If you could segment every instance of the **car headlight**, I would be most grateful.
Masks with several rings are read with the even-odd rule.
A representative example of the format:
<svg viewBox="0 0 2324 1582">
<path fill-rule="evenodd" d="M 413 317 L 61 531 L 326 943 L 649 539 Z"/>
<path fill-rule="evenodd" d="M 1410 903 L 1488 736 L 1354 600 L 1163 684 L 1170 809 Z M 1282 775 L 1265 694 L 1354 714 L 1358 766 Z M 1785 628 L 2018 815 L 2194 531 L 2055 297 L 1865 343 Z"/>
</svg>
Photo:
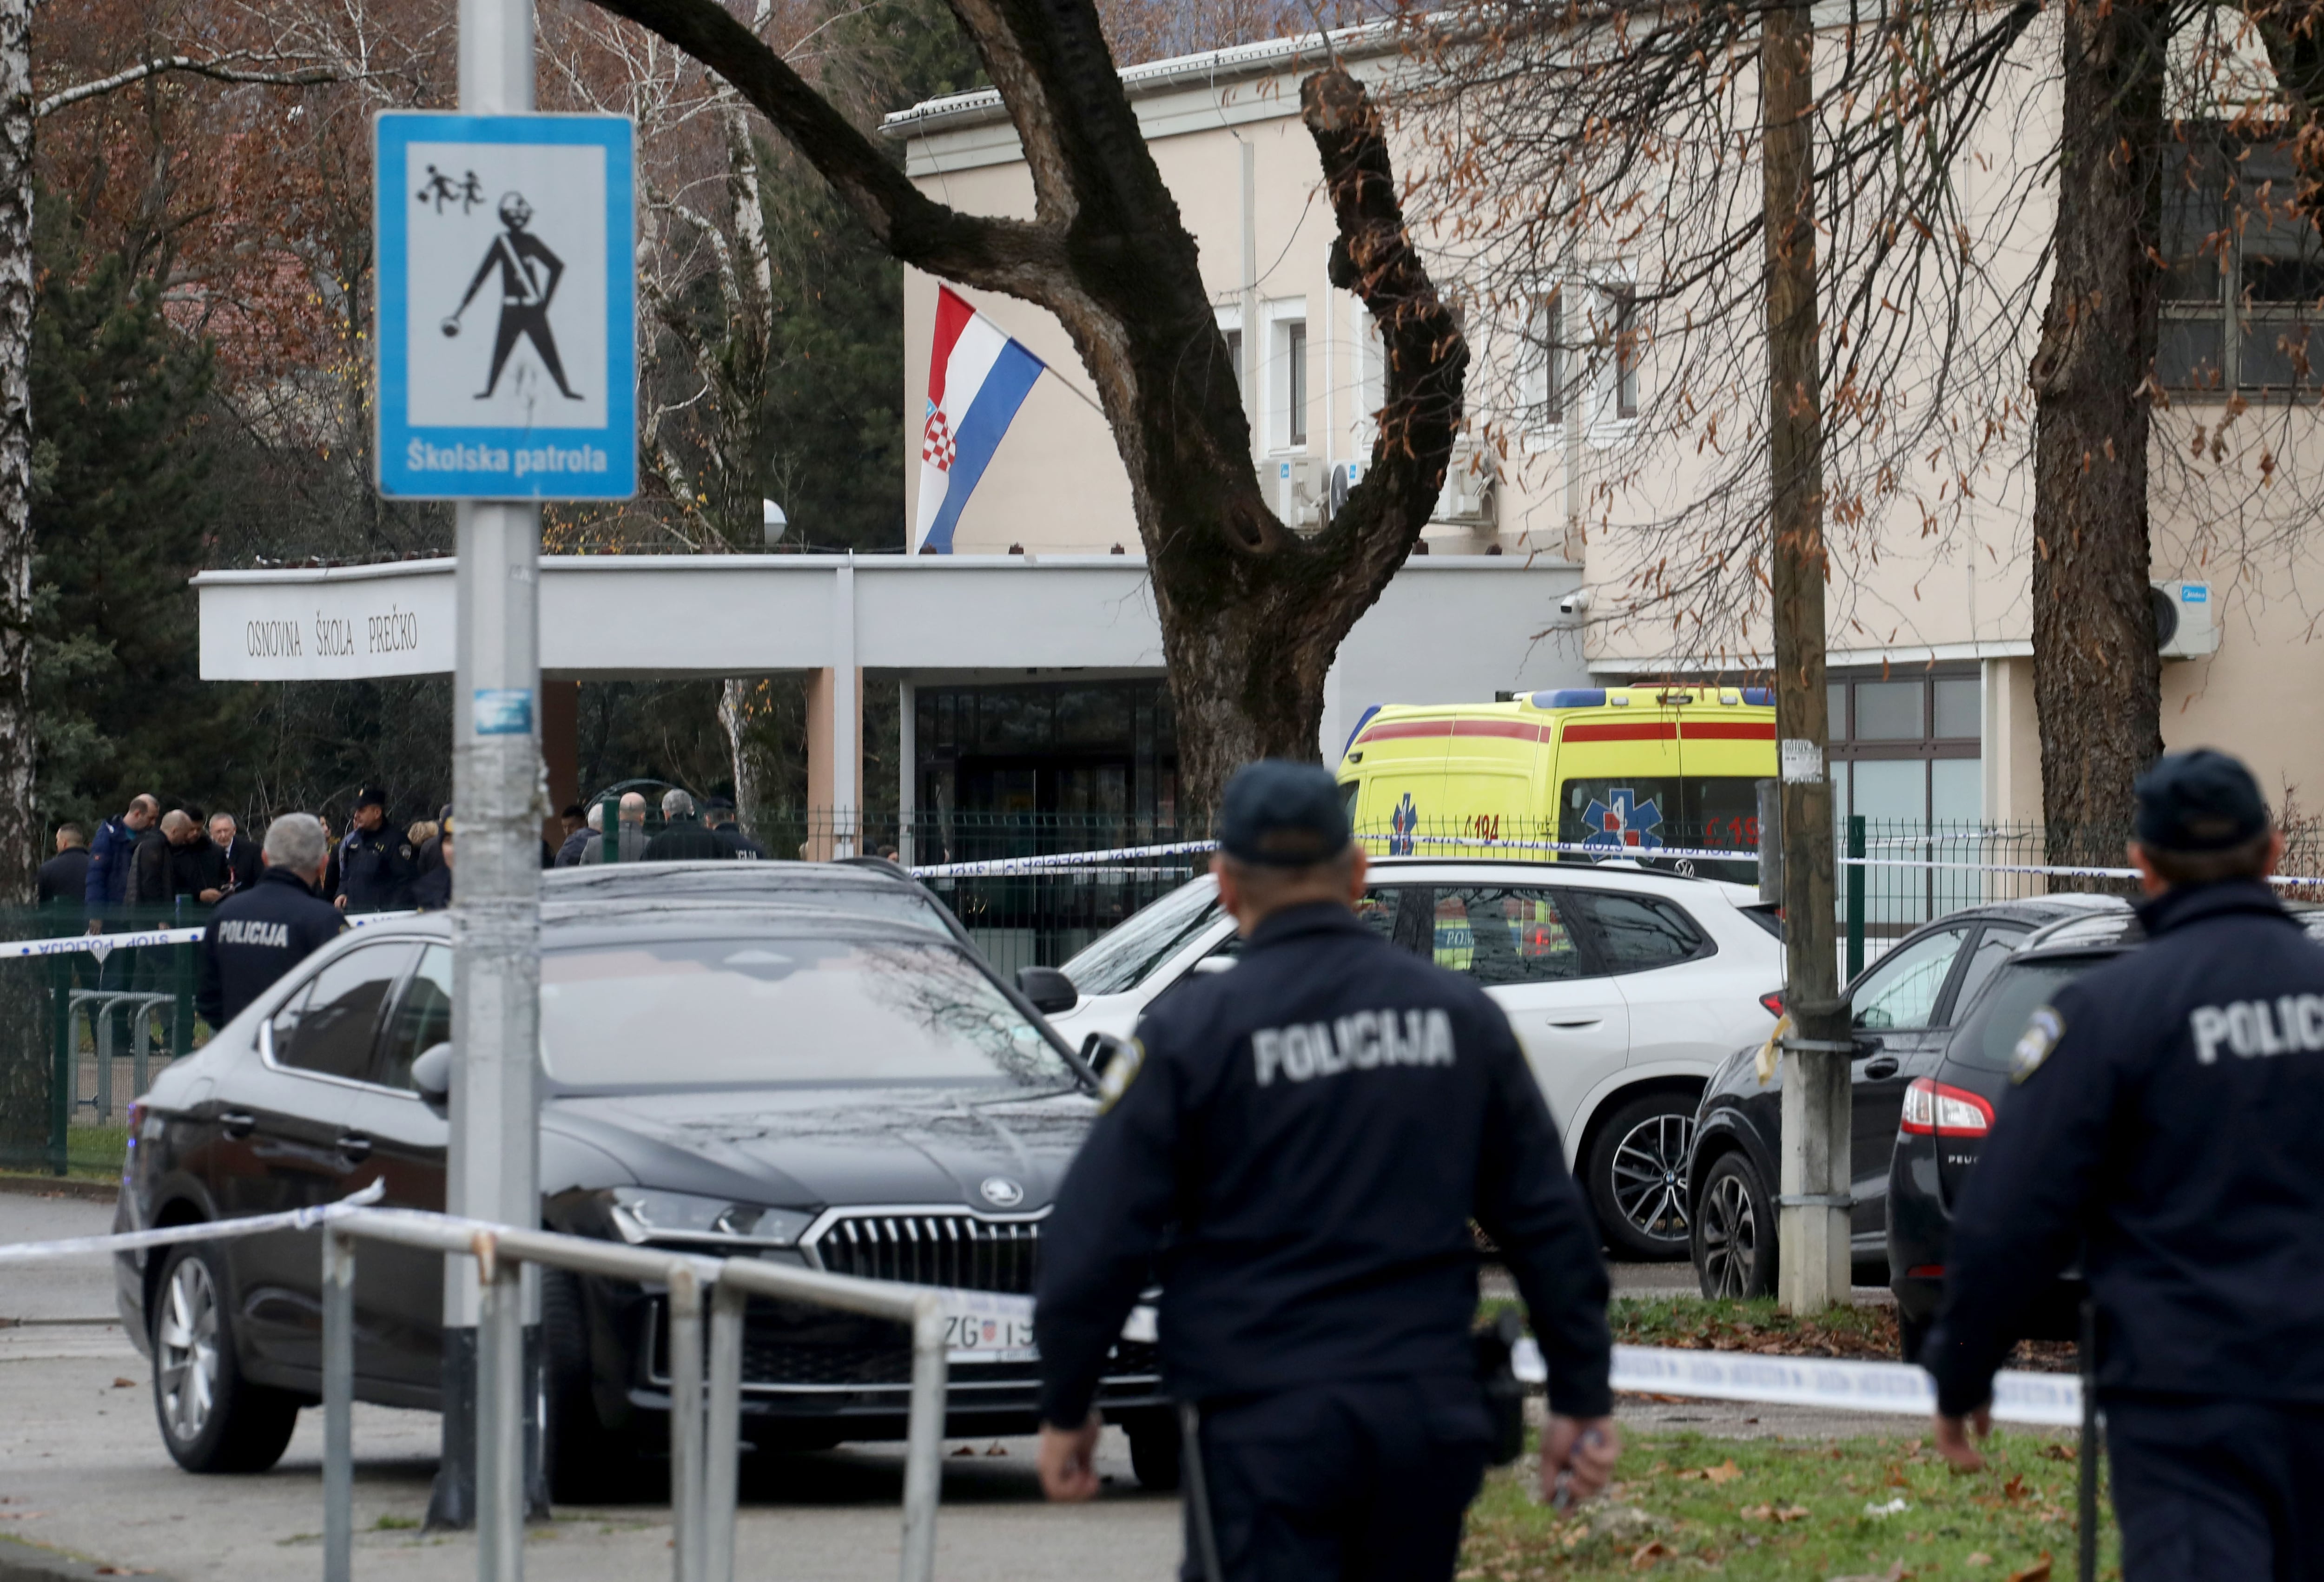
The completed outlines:
<svg viewBox="0 0 2324 1582">
<path fill-rule="evenodd" d="M 612 1192 L 612 1219 L 622 1238 L 632 1244 L 660 1240 L 694 1240 L 756 1246 L 790 1246 L 813 1220 L 812 1214 L 699 1195 L 622 1187 Z"/>
</svg>

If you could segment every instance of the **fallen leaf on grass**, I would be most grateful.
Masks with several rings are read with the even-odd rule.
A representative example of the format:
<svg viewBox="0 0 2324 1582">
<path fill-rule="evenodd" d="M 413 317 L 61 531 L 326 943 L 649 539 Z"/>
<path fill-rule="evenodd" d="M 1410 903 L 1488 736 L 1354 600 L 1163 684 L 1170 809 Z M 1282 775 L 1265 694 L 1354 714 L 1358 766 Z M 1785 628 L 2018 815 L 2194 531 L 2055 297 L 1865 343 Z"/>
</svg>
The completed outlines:
<svg viewBox="0 0 2324 1582">
<path fill-rule="evenodd" d="M 1673 1552 L 1667 1545 L 1658 1540 L 1649 1541 L 1633 1552 L 1628 1565 L 1632 1570 L 1642 1570 L 1654 1564 L 1659 1559 L 1669 1557 Z"/>
<path fill-rule="evenodd" d="M 1731 1458 L 1719 1466 L 1704 1469 L 1702 1476 L 1714 1484 L 1722 1485 L 1741 1477 L 1744 1473 Z"/>
<path fill-rule="evenodd" d="M 2078 1449 L 2074 1447 L 2057 1442 L 2053 1442 L 2043 1447 L 2039 1454 L 2044 1458 L 2055 1461 L 2071 1463 L 2078 1460 Z"/>
<path fill-rule="evenodd" d="M 1781 1506 L 1761 1504 L 1741 1509 L 1738 1514 L 1746 1520 L 1768 1521 L 1785 1523 L 1804 1519 L 1811 1513 L 1806 1507 L 1798 1505 Z"/>
<path fill-rule="evenodd" d="M 2002 1487 L 2001 1493 L 2004 1498 L 2013 1504 L 2024 1499 L 2028 1494 L 2023 1474 L 2014 1474 Z"/>
<path fill-rule="evenodd" d="M 2033 1565 L 2011 1573 L 2006 1582 L 2051 1582 L 2052 1565 L 2052 1554 L 2048 1551 L 2043 1551 L 2037 1561 Z"/>
<path fill-rule="evenodd" d="M 1829 1577 L 1825 1582 L 1902 1582 L 1912 1575 L 1905 1568 L 1901 1559 L 1895 1562 L 1888 1571 L 1877 1574 L 1858 1574 Z"/>
<path fill-rule="evenodd" d="M 1982 1551 L 1974 1551 L 1966 1558 L 1964 1564 L 1969 1567 L 1978 1568 L 1992 1564 L 1992 1557 Z"/>
</svg>

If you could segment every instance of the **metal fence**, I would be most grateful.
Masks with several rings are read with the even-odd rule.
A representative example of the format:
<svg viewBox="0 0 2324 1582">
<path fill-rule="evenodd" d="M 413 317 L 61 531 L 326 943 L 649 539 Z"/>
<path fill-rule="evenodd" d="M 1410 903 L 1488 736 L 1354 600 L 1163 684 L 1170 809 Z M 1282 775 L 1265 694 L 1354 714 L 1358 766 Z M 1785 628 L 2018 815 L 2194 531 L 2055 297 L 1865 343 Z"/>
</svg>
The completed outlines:
<svg viewBox="0 0 2324 1582">
<path fill-rule="evenodd" d="M 670 1309 L 672 1582 L 733 1582 L 745 1307 L 753 1294 L 890 1320 L 909 1329 L 913 1358 L 903 1495 L 901 1582 L 933 1582 L 948 1365 L 945 1292 L 769 1264 L 753 1257 L 723 1259 L 412 1211 L 364 1208 L 380 1194 L 377 1184 L 347 1201 L 316 1209 L 54 1243 L 0 1246 L 0 1265 L 147 1251 L 180 1242 L 235 1237 L 284 1228 L 320 1228 L 324 1461 L 324 1582 L 351 1582 L 353 1564 L 353 1417 L 357 1242 L 370 1239 L 474 1259 L 481 1290 L 476 1428 L 478 1575 L 488 1582 L 519 1582 L 523 1571 L 525 1517 L 524 1265 L 553 1267 L 666 1289 Z"/>
</svg>

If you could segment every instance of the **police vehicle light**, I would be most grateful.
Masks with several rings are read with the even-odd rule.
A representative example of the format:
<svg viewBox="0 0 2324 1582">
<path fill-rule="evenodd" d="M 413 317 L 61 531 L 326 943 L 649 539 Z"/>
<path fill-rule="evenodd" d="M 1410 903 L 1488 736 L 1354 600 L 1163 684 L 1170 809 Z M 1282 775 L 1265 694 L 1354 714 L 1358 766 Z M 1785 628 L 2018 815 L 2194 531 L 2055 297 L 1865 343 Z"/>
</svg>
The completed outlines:
<svg viewBox="0 0 2324 1582">
<path fill-rule="evenodd" d="M 1979 1095 L 1925 1078 L 1914 1081 L 1905 1091 L 1899 1124 L 1899 1133 L 1914 1135 L 1984 1136 L 1989 1131 L 1995 1116 L 1991 1104 Z"/>
<path fill-rule="evenodd" d="M 684 1193 L 622 1188 L 612 1192 L 611 1218 L 623 1240 L 634 1245 L 652 1241 L 688 1240 L 757 1246 L 789 1246 L 813 1219 L 805 1213 Z"/>
</svg>

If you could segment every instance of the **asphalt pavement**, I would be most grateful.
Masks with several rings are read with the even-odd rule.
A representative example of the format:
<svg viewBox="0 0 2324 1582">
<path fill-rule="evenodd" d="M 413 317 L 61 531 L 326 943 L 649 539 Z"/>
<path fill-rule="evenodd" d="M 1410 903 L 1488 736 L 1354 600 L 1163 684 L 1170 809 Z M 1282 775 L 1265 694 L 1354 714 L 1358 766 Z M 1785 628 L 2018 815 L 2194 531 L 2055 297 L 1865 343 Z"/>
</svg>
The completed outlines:
<svg viewBox="0 0 2324 1582">
<path fill-rule="evenodd" d="M 153 1425 L 149 1368 L 115 1321 L 108 1271 L 95 1261 L 0 1270 L 0 1576 L 21 1543 L 134 1573 L 190 1582 L 311 1582 L 319 1561 L 321 1413 L 306 1412 L 284 1459 L 266 1475 L 192 1477 L 169 1460 Z M 1031 1439 L 948 1442 L 939 1531 L 939 1570 L 950 1582 L 1085 1582 L 1090 1577 L 1168 1577 L 1179 1554 L 1178 1501 L 1138 1488 L 1122 1436 L 1110 1430 L 1100 1454 L 1106 1491 L 1090 1506 L 1049 1506 L 1039 1498 Z M 821 1582 L 892 1577 L 898 1564 L 901 1486 L 900 1449 L 878 1446 L 745 1459 L 736 1550 L 738 1577 Z M 419 1582 L 465 1582 L 475 1574 L 473 1541 L 418 1532 L 437 1457 L 438 1422 L 434 1414 L 358 1405 L 355 1420 L 357 1568 L 366 1576 Z M 565 1511 L 530 1532 L 529 1566 L 562 1582 L 630 1581 L 663 1573 L 671 1534 L 665 1506 L 646 1503 Z M 1917 1431 L 1918 1421 L 1771 1407 L 1624 1400 L 1624 1419 L 1737 1436 L 1826 1436 Z M 108 1204 L 0 1191 L 0 1244 L 105 1232 L 111 1228 Z M 1618 1265 L 1618 1290 L 1692 1289 L 1692 1273 L 1683 1265 Z"/>
</svg>

